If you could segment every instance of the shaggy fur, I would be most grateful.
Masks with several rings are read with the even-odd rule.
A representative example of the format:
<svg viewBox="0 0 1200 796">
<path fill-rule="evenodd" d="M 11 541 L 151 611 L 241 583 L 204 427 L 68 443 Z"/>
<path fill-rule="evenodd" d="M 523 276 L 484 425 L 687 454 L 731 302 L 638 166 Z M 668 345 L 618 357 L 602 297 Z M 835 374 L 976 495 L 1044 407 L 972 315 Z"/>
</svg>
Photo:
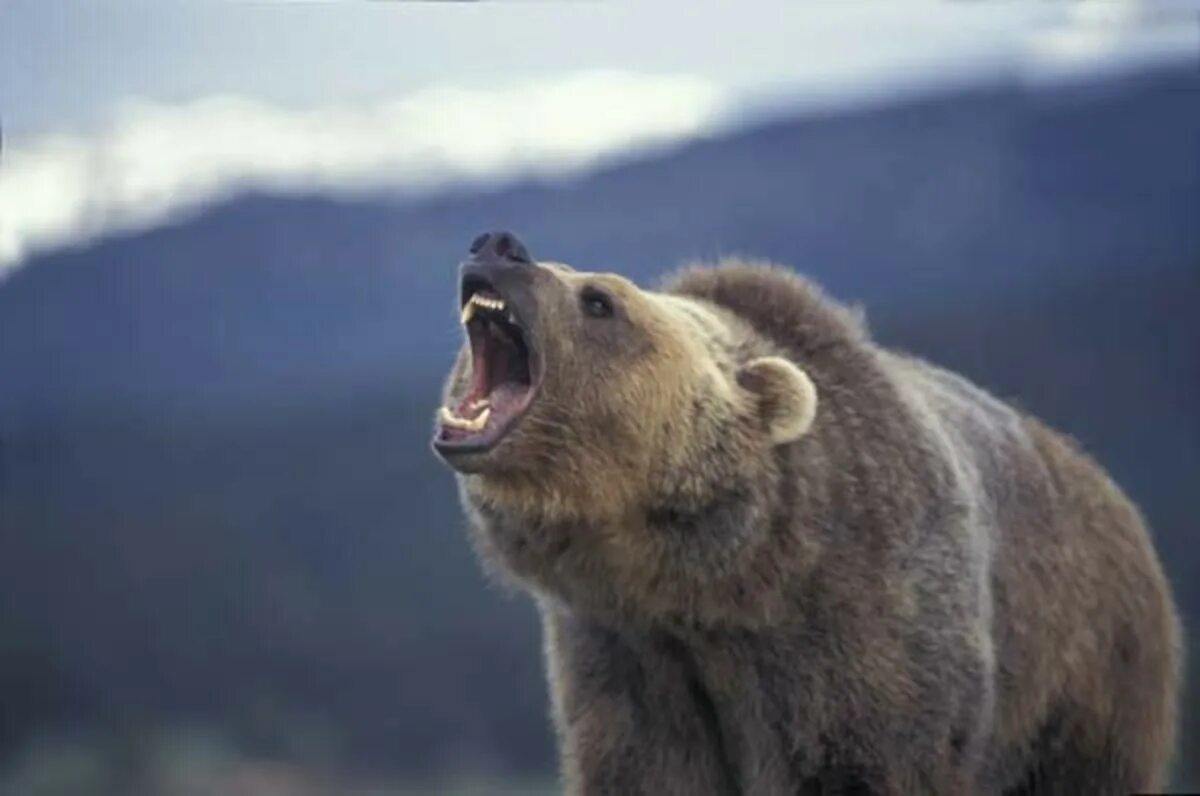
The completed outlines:
<svg viewBox="0 0 1200 796">
<path fill-rule="evenodd" d="M 545 381 L 533 407 L 484 464 L 458 476 L 475 543 L 490 568 L 531 591 L 542 611 L 550 688 L 567 789 L 572 794 L 898 794 L 1121 794 L 1159 789 L 1172 746 L 1180 634 L 1167 585 L 1138 512 L 1096 465 L 1070 442 L 951 373 L 873 345 L 859 318 L 789 271 L 753 264 L 729 262 L 683 272 L 660 292 L 644 291 L 618 277 L 531 265 L 537 339 L 545 352 Z M 616 298 L 617 316 L 599 321 L 579 314 L 575 295 L 583 285 L 600 285 Z M 815 389 L 816 410 L 786 369 L 754 365 L 777 357 L 793 364 Z M 463 355 L 447 387 L 448 396 L 462 389 L 470 363 Z"/>
</svg>

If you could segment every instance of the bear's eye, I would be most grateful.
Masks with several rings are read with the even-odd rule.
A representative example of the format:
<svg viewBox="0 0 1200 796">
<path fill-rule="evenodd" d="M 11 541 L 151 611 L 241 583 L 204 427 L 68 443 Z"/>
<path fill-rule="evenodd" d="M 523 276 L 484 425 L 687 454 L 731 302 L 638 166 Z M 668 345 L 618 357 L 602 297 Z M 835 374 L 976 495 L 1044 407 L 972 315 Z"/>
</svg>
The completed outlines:
<svg viewBox="0 0 1200 796">
<path fill-rule="evenodd" d="M 605 293 L 593 287 L 585 287 L 581 293 L 581 304 L 586 315 L 593 318 L 604 318 L 612 316 L 613 312 L 612 299 Z"/>
</svg>

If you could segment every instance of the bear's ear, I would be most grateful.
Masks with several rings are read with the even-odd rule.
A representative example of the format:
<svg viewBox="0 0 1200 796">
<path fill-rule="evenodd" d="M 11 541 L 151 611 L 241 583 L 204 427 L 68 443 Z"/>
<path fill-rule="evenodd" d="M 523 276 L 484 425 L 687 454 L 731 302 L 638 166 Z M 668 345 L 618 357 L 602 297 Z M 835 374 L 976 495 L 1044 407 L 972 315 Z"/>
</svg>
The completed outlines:
<svg viewBox="0 0 1200 796">
<path fill-rule="evenodd" d="M 815 417 L 817 405 L 817 394 L 814 384 L 804 370 L 782 357 L 767 356 L 754 359 L 742 366 L 737 373 L 738 384 L 751 393 L 755 400 L 754 412 L 773 444 L 783 444 L 799 438 L 809 430 Z"/>
</svg>

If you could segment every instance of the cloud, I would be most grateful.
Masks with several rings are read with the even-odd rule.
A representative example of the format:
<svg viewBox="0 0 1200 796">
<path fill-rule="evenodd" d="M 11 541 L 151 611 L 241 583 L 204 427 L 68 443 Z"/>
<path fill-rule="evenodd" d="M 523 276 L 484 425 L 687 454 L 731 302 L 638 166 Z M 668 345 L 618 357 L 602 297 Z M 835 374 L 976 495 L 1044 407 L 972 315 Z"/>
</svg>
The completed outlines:
<svg viewBox="0 0 1200 796">
<path fill-rule="evenodd" d="M 721 109 L 724 96 L 712 83 L 689 77 L 653 76 L 611 72 L 590 72 L 493 91 L 435 88 L 365 106 L 290 110 L 238 96 L 215 96 L 175 106 L 128 101 L 114 113 L 111 124 L 94 136 L 60 135 L 36 139 L 5 150 L 0 161 L 0 277 L 36 252 L 114 232 L 154 226 L 177 213 L 245 189 L 353 193 L 379 189 L 426 190 L 455 181 L 495 181 L 522 175 L 557 175 L 584 168 L 609 155 L 689 137 L 713 125 Z"/>
<path fill-rule="evenodd" d="M 1024 73 L 1034 81 L 1050 81 L 1077 76 L 1089 77 L 1105 71 L 1118 71 L 1134 66 L 1145 66 L 1160 62 L 1195 61 L 1200 52 L 1200 28 L 1197 24 L 1194 2 L 1179 3 L 1172 0 L 1109 0 L 1101 3 L 1075 3 L 1052 9 L 1055 14 L 1033 29 L 1025 42 Z"/>
</svg>

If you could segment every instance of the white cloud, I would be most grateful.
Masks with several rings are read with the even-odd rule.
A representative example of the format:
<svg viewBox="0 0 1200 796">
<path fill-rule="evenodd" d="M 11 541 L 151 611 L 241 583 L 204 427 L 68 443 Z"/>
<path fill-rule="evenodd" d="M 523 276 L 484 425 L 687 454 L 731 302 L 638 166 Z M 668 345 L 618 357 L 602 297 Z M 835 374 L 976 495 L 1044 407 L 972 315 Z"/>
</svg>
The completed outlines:
<svg viewBox="0 0 1200 796">
<path fill-rule="evenodd" d="M 1104 71 L 1120 70 L 1135 65 L 1148 65 L 1158 62 L 1195 61 L 1200 52 L 1200 27 L 1197 23 L 1197 6 L 1194 0 L 1179 2 L 1172 0 L 1109 0 L 1095 3 L 1070 3 L 1052 9 L 1055 13 L 1032 30 L 1025 43 L 1025 75 L 1036 81 L 1051 81 L 1078 76 L 1088 77 Z"/>
<path fill-rule="evenodd" d="M 114 231 L 151 227 L 176 213 L 251 186 L 286 191 L 356 192 L 381 188 L 422 191 L 454 180 L 493 180 L 528 174 L 557 174 L 583 168 L 607 155 L 688 137 L 714 124 L 724 98 L 712 83 L 694 78 L 591 72 L 494 91 L 472 91 L 441 87 L 362 107 L 324 107 L 298 112 L 235 96 L 215 96 L 179 105 L 125 103 L 114 115 L 112 123 L 95 136 L 56 136 L 28 141 L 5 151 L 0 162 L 0 277 L 32 253 Z"/>
</svg>

